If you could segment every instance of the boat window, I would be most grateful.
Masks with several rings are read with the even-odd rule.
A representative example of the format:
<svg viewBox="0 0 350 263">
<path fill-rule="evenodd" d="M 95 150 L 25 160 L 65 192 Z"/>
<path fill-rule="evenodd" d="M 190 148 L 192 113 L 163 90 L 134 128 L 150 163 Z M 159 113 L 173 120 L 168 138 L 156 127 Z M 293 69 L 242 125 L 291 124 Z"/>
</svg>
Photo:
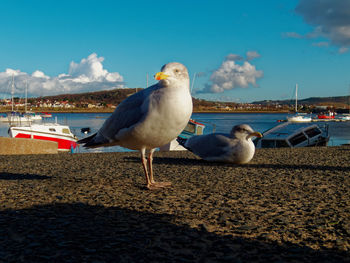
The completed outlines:
<svg viewBox="0 0 350 263">
<path fill-rule="evenodd" d="M 286 142 L 288 141 L 282 140 L 276 140 L 276 146 L 277 148 L 282 147 L 280 148 L 285 147 L 290 147 L 288 143 Z"/>
<path fill-rule="evenodd" d="M 203 127 L 201 126 L 197 126 L 197 133 L 195 134 L 200 135 L 204 134 L 203 133 Z"/>
<path fill-rule="evenodd" d="M 275 141 L 273 140 L 264 140 L 264 138 L 261 142 L 261 147 L 264 148 L 275 148 Z"/>
<path fill-rule="evenodd" d="M 188 123 L 184 130 L 185 131 L 192 133 L 195 133 L 195 124 L 191 123 Z"/>
<path fill-rule="evenodd" d="M 288 141 L 282 140 L 269 140 L 263 139 L 261 142 L 261 147 L 264 148 L 273 148 L 286 147 L 290 147 L 288 143 L 286 142 Z"/>
<path fill-rule="evenodd" d="M 299 144 L 304 141 L 307 140 L 306 136 L 302 133 L 298 133 L 298 134 L 294 136 L 290 139 L 289 138 L 290 143 L 294 146 Z"/>
<path fill-rule="evenodd" d="M 69 134 L 70 134 L 69 129 L 67 128 L 63 128 L 62 131 L 62 133 Z"/>
<path fill-rule="evenodd" d="M 322 133 L 321 132 L 318 128 L 311 128 L 313 129 L 309 129 L 304 132 L 311 138 L 316 136 Z"/>
<path fill-rule="evenodd" d="M 57 131 L 53 128 L 49 128 L 49 131 L 54 132 L 55 132 Z"/>
</svg>

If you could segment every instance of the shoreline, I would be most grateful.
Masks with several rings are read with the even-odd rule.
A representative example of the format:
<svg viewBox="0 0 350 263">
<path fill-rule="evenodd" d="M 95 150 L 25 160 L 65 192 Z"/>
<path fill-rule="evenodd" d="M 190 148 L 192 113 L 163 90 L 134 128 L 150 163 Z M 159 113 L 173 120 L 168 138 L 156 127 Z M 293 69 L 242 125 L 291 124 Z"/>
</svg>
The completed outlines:
<svg viewBox="0 0 350 263">
<path fill-rule="evenodd" d="M 40 113 L 44 112 L 51 113 L 95 113 L 93 114 L 100 113 L 113 113 L 115 109 L 110 109 L 112 110 L 104 110 L 98 111 L 100 110 L 94 111 L 95 110 L 90 111 L 82 110 L 61 110 L 57 111 L 51 110 L 34 110 L 31 112 Z M 238 114 L 245 113 L 243 114 L 250 113 L 254 114 L 259 113 L 279 114 L 284 113 L 290 113 L 286 111 L 213 111 L 215 110 L 207 111 L 198 111 L 194 110 L 193 113 L 236 113 Z M 1 111 L 0 109 L 0 114 L 11 112 L 10 110 L 8 111 Z"/>
<path fill-rule="evenodd" d="M 139 153 L 133 152 L 11 156 L 0 156 L 0 247 L 4 248 L 0 255 L 5 262 L 23 261 L 28 262 L 48 261 L 63 262 L 136 262 L 232 262 L 236 261 L 251 262 L 281 261 L 306 262 L 348 262 L 350 258 L 350 148 L 345 146 L 286 149 L 258 149 L 252 161 L 246 165 L 238 165 L 204 162 L 189 152 L 156 152 L 154 158 L 155 180 L 172 181 L 173 187 L 156 191 L 146 190 Z"/>
</svg>

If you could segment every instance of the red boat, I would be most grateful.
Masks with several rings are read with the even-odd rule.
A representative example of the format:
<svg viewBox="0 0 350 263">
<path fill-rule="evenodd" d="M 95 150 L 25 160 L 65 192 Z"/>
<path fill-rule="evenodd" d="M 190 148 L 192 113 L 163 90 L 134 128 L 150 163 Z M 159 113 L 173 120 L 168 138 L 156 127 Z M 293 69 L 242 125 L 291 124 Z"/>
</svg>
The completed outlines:
<svg viewBox="0 0 350 263">
<path fill-rule="evenodd" d="M 334 112 L 330 112 L 327 114 L 318 114 L 318 119 L 334 119 L 335 117 L 335 116 Z"/>
<path fill-rule="evenodd" d="M 77 140 L 76 136 L 70 131 L 69 126 L 57 124 L 58 123 L 45 123 L 43 124 L 33 124 L 26 126 L 16 126 L 10 127 L 9 132 L 10 137 L 15 138 L 40 139 L 41 140 L 54 141 L 58 143 L 58 151 L 72 151 L 76 148 L 77 144 L 76 142 Z"/>
<path fill-rule="evenodd" d="M 53 117 L 52 116 L 52 114 L 51 113 L 43 112 L 41 114 L 42 117 L 47 118 Z"/>
</svg>

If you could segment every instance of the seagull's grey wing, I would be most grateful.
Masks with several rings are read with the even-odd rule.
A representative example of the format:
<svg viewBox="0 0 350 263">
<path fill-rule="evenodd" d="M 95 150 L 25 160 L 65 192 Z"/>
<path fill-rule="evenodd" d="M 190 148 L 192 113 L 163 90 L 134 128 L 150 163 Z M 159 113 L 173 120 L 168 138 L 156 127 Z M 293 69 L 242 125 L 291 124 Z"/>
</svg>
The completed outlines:
<svg viewBox="0 0 350 263">
<path fill-rule="evenodd" d="M 101 132 L 104 136 L 108 137 L 115 136 L 121 129 L 128 128 L 132 126 L 143 119 L 145 114 L 147 113 L 145 108 L 142 107 L 142 105 L 146 100 L 152 90 L 148 88 L 147 90 L 143 90 L 139 92 L 132 95 L 123 101 L 116 109 L 113 113 L 105 122 L 101 128 L 99 132 Z"/>
<path fill-rule="evenodd" d="M 143 103 L 147 102 L 147 98 L 154 90 L 158 88 L 157 84 L 134 94 L 125 99 L 122 103 L 118 105 L 116 109 L 113 113 L 104 123 L 97 133 L 85 139 L 81 140 L 82 143 L 87 143 L 83 146 L 87 147 L 91 147 L 108 146 L 108 144 L 115 142 L 115 139 L 120 130 L 129 128 L 141 121 L 146 117 L 147 111 L 147 107 L 142 107 Z"/>
<path fill-rule="evenodd" d="M 230 139 L 228 134 L 214 133 L 212 134 L 196 136 L 189 138 L 185 144 L 186 148 L 187 148 L 195 154 L 204 159 L 205 159 L 213 157 L 218 157 L 227 154 L 225 148 L 230 145 Z"/>
</svg>

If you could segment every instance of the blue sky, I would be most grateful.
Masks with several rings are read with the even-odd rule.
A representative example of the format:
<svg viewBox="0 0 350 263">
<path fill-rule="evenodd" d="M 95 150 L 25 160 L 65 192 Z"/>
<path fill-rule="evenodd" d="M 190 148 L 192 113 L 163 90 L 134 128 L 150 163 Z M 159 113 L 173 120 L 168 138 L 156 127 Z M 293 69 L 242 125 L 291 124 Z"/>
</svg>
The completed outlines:
<svg viewBox="0 0 350 263">
<path fill-rule="evenodd" d="M 17 95 L 23 94 L 26 81 L 30 96 L 41 96 L 66 93 L 74 93 L 126 87 L 130 88 L 145 87 L 147 73 L 150 85 L 156 82 L 152 77 L 165 63 L 177 61 L 187 66 L 191 79 L 197 74 L 192 92 L 194 97 L 215 100 L 246 102 L 268 99 L 289 99 L 293 97 L 295 84 L 299 83 L 299 96 L 302 98 L 349 95 L 350 85 L 350 0 L 256 0 L 238 1 L 234 0 L 198 1 L 192 0 L 164 1 L 72 1 L 41 1 L 37 0 L 25 1 L 2 0 L 0 12 L 0 94 L 4 97 L 10 94 L 9 82 L 14 75 Z"/>
</svg>

